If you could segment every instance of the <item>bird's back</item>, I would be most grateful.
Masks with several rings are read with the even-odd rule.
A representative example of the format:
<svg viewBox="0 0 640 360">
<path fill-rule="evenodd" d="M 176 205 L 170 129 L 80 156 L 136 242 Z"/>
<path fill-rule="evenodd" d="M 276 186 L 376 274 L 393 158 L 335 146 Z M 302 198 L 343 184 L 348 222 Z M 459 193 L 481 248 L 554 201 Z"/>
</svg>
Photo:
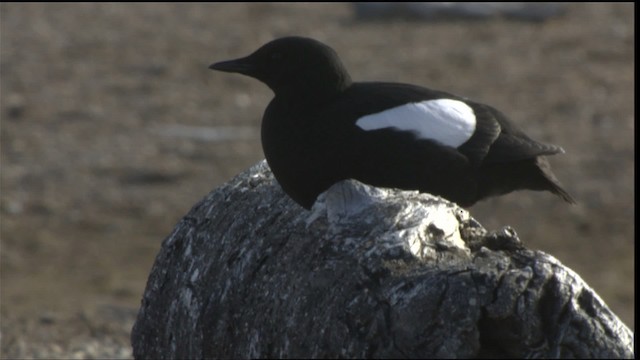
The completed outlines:
<svg viewBox="0 0 640 360">
<path fill-rule="evenodd" d="M 338 96 L 311 107 L 294 108 L 276 97 L 265 113 L 263 121 L 263 143 L 265 154 L 281 184 L 299 203 L 312 204 L 316 196 L 337 181 L 348 178 L 353 178 L 372 185 L 417 190 L 437 194 L 464 205 L 468 206 L 485 197 L 499 195 L 524 187 L 544 187 L 545 183 L 537 174 L 537 157 L 562 152 L 561 148 L 532 140 L 496 109 L 449 93 L 406 84 L 374 82 L 353 83 Z M 355 124 L 364 116 L 377 113 L 409 103 L 417 103 L 437 99 L 447 99 L 463 101 L 473 109 L 477 119 L 476 131 L 469 140 L 457 148 L 443 145 L 437 139 L 420 139 L 415 133 L 386 128 L 373 131 L 364 131 Z"/>
</svg>

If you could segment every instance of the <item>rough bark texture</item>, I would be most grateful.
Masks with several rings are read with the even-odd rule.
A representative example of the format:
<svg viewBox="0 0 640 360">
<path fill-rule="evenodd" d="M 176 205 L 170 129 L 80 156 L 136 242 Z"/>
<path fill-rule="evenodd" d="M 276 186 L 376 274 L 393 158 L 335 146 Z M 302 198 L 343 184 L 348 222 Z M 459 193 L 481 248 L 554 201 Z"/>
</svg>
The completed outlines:
<svg viewBox="0 0 640 360">
<path fill-rule="evenodd" d="M 281 190 L 263 161 L 210 194 L 189 212 L 165 241 L 152 269 L 131 338 L 135 358 L 382 357 L 530 357 L 633 358 L 633 335 L 581 278 L 549 255 L 524 248 L 511 228 L 489 233 L 458 206 L 427 194 L 373 188 L 354 181 L 340 182 L 322 196 L 310 213 L 295 204 Z"/>
</svg>

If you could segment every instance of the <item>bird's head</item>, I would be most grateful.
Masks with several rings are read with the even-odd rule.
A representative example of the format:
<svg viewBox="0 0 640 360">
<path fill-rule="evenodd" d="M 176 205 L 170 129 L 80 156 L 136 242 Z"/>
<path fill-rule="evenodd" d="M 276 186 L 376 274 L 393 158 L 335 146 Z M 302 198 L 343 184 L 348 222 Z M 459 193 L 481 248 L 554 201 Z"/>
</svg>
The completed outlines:
<svg viewBox="0 0 640 360">
<path fill-rule="evenodd" d="M 351 82 L 349 75 L 335 51 L 328 46 L 314 39 L 293 36 L 276 39 L 264 45 L 248 56 L 242 58 L 214 63 L 209 68 L 215 70 L 238 73 L 258 79 L 272 89 L 277 96 L 290 96 L 297 97 L 306 95 L 321 96 L 326 93 L 334 93 L 345 89 Z"/>
</svg>

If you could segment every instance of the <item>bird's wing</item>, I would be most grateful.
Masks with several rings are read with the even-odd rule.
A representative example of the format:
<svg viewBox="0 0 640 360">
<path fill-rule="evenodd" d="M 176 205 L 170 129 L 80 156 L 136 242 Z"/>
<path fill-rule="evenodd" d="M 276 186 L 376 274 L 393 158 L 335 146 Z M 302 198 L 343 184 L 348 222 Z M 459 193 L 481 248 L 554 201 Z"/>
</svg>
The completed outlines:
<svg viewBox="0 0 640 360">
<path fill-rule="evenodd" d="M 561 147 L 554 145 L 541 143 L 532 139 L 523 132 L 501 112 L 487 105 L 482 105 L 493 117 L 499 125 L 500 129 L 499 135 L 491 144 L 489 151 L 484 159 L 484 163 L 493 163 L 517 161 L 545 155 L 551 155 L 565 152 Z"/>
<path fill-rule="evenodd" d="M 484 161 L 486 163 L 490 163 L 509 162 L 533 158 L 538 156 L 551 155 L 565 152 L 562 148 L 554 145 L 541 143 L 530 139 L 502 133 L 492 145 L 491 148 Z"/>
<path fill-rule="evenodd" d="M 475 116 L 475 128 L 470 138 L 460 145 L 455 147 L 459 153 L 465 156 L 473 167 L 479 167 L 487 156 L 492 145 L 501 134 L 502 128 L 500 121 L 504 120 L 506 126 L 510 125 L 506 119 L 494 109 L 488 106 L 470 101 L 468 99 L 445 92 L 407 84 L 387 83 L 359 83 L 360 88 L 354 87 L 359 91 L 366 94 L 366 96 L 359 96 L 358 99 L 367 99 L 371 103 L 366 108 L 373 109 L 377 107 L 386 108 L 403 104 L 409 102 L 416 102 L 445 99 L 461 101 L 470 106 Z"/>
<path fill-rule="evenodd" d="M 491 109 L 485 106 L 470 103 L 476 115 L 476 128 L 474 133 L 468 141 L 458 147 L 458 151 L 467 157 L 472 165 L 477 168 L 485 159 L 489 153 L 492 146 L 501 134 L 502 128 Z"/>
<path fill-rule="evenodd" d="M 489 112 L 480 107 L 481 114 L 476 114 L 476 109 L 463 98 L 444 92 L 407 84 L 389 83 L 355 83 L 343 97 L 341 107 L 353 112 L 347 117 L 355 122 L 356 126 L 366 131 L 385 129 L 414 133 L 416 140 L 430 140 L 457 149 L 464 143 L 468 143 L 462 155 L 473 157 L 472 160 L 479 163 L 488 151 L 489 147 L 500 131 L 499 125 Z M 350 106 L 345 106 L 344 102 L 348 102 Z"/>
<path fill-rule="evenodd" d="M 374 129 L 385 127 L 408 131 L 411 126 L 415 127 L 415 133 L 418 139 L 424 138 L 436 141 L 442 140 L 434 133 L 429 134 L 432 130 L 427 126 L 419 129 L 420 121 L 409 122 L 404 119 L 397 119 L 392 117 L 405 115 L 405 112 L 386 112 L 392 116 L 382 117 L 383 121 L 364 122 L 359 120 L 368 115 L 383 112 L 386 110 L 409 103 L 418 103 L 427 101 L 447 99 L 461 101 L 471 107 L 475 116 L 475 128 L 467 140 L 458 145 L 452 144 L 456 140 L 446 136 L 446 139 L 452 139 L 449 144 L 445 141 L 443 145 L 452 146 L 469 160 L 470 164 L 476 168 L 487 162 L 505 162 L 521 160 L 543 155 L 548 155 L 563 152 L 560 147 L 541 143 L 530 138 L 525 134 L 501 112 L 490 106 L 474 102 L 458 96 L 444 92 L 407 84 L 387 83 L 356 83 L 348 91 L 350 96 L 345 96 L 343 100 L 353 105 L 349 109 L 366 109 L 367 112 L 354 113 L 348 117 L 362 127 L 369 125 Z M 425 121 L 433 121 L 435 113 L 431 113 L 425 117 Z M 444 119 L 445 122 L 453 119 Z M 444 116 L 450 115 L 443 112 Z M 462 137 L 466 136 L 463 132 Z"/>
</svg>

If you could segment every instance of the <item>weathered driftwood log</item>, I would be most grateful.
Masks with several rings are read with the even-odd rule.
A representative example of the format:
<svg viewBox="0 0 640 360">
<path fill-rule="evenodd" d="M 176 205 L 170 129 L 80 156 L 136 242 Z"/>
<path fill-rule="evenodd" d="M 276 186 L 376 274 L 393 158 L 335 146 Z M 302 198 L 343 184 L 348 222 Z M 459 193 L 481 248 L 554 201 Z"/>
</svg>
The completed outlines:
<svg viewBox="0 0 640 360">
<path fill-rule="evenodd" d="M 573 357 L 612 358 L 633 357 L 633 334 L 578 275 L 545 253 L 524 248 L 511 228 L 489 233 L 464 210 L 448 202 L 426 194 L 373 188 L 353 181 L 339 183 L 321 197 L 310 213 L 299 207 L 282 192 L 263 161 L 215 191 L 193 207 L 164 242 L 152 270 L 131 337 L 135 358 L 375 357 Z"/>
</svg>

